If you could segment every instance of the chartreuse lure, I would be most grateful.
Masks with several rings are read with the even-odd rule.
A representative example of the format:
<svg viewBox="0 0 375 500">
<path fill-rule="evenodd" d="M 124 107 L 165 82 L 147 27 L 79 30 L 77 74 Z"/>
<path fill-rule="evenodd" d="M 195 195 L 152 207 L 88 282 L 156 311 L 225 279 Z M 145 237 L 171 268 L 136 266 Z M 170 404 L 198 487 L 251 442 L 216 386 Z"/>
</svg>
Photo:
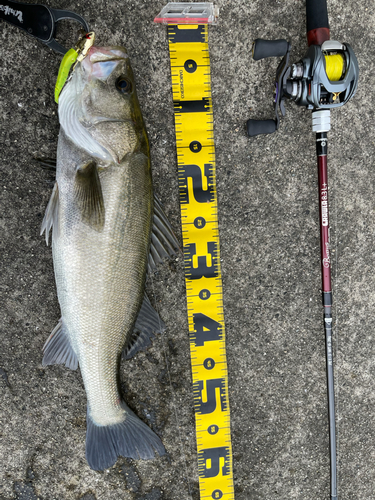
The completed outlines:
<svg viewBox="0 0 375 500">
<path fill-rule="evenodd" d="M 75 48 L 71 48 L 64 56 L 60 65 L 56 82 L 55 87 L 55 102 L 58 103 L 60 93 L 66 82 L 68 78 L 71 68 L 74 72 L 75 65 L 86 57 L 88 50 L 93 46 L 95 39 L 95 32 L 90 32 L 80 38 Z"/>
</svg>

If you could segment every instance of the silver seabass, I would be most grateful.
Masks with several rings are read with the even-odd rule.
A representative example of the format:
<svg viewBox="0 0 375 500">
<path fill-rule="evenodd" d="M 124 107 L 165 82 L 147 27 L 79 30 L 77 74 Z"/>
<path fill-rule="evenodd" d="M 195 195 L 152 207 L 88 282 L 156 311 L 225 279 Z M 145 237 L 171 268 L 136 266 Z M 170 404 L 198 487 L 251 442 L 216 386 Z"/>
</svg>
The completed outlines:
<svg viewBox="0 0 375 500">
<path fill-rule="evenodd" d="M 59 116 L 61 127 L 58 144 L 56 181 L 42 226 L 48 240 L 49 231 L 53 226 L 52 247 L 57 290 L 61 311 L 61 319 L 44 346 L 43 365 L 59 363 L 74 369 L 80 366 L 88 401 L 86 447 L 86 456 L 91 468 L 101 470 L 114 464 L 118 455 L 136 458 L 153 458 L 156 450 L 161 456 L 165 451 L 160 439 L 123 402 L 118 389 L 117 378 L 119 359 L 124 346 L 128 357 L 149 344 L 154 332 L 163 331 L 163 325 L 144 293 L 147 270 L 168 255 L 172 255 L 178 244 L 158 203 L 154 207 L 147 136 L 135 91 L 133 76 L 128 57 L 123 48 L 93 48 L 78 66 L 59 97 Z M 151 238 L 151 255 L 149 260 Z"/>
</svg>

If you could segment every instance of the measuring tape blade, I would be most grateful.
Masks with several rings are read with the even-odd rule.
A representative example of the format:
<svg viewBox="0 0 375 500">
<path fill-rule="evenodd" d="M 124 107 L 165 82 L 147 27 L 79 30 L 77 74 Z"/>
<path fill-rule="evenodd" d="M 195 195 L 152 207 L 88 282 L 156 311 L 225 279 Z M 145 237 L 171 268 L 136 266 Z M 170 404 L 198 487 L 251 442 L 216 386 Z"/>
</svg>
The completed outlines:
<svg viewBox="0 0 375 500">
<path fill-rule="evenodd" d="M 229 403 L 221 272 L 215 170 L 215 158 L 209 53 L 208 46 L 208 25 L 168 25 L 168 31 L 175 124 L 181 213 L 190 345 L 196 424 L 199 480 L 201 499 L 234 499 Z"/>
</svg>

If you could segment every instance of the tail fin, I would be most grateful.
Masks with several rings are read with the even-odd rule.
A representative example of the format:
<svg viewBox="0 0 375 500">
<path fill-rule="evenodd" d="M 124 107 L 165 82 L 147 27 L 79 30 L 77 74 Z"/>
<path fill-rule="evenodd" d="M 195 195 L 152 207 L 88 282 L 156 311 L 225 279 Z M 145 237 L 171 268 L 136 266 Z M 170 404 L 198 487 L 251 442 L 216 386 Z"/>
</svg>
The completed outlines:
<svg viewBox="0 0 375 500">
<path fill-rule="evenodd" d="M 118 456 L 128 457 L 135 459 L 151 459 L 155 458 L 155 449 L 160 456 L 166 453 L 165 449 L 159 437 L 124 404 L 126 416 L 124 421 L 118 424 L 106 426 L 96 425 L 87 410 L 86 456 L 89 466 L 94 470 L 104 470 L 114 465 L 117 460 Z"/>
</svg>

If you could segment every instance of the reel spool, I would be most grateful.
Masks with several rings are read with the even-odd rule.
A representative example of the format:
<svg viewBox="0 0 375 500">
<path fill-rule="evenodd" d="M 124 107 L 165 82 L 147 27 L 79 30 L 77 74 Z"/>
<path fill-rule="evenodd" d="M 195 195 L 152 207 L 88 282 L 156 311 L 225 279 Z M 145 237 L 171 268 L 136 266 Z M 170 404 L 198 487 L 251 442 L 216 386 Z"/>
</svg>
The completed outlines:
<svg viewBox="0 0 375 500">
<path fill-rule="evenodd" d="M 326 67 L 325 68 L 327 76 L 330 81 L 339 81 L 342 77 L 346 68 L 345 60 L 343 54 L 337 53 L 339 54 L 334 54 L 324 55 Z"/>
</svg>

